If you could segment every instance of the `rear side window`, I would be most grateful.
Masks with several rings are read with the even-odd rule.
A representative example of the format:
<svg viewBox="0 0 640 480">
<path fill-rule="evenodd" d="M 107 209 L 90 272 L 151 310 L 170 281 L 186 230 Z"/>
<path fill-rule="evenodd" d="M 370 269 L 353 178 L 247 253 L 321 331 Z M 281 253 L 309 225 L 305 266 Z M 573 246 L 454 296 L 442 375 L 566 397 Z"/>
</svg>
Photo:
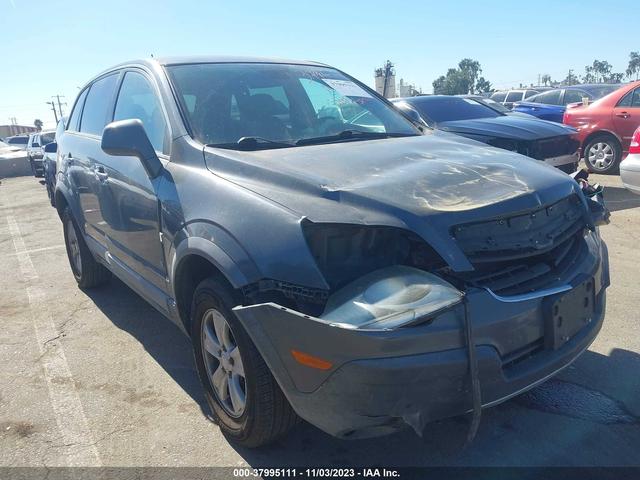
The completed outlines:
<svg viewBox="0 0 640 480">
<path fill-rule="evenodd" d="M 118 97 L 113 121 L 129 119 L 137 119 L 141 120 L 148 136 L 155 150 L 159 152 L 166 152 L 165 146 L 167 135 L 167 127 L 160 102 L 155 93 L 151 85 L 143 75 L 135 72 L 126 72 Z"/>
<path fill-rule="evenodd" d="M 506 98 L 506 102 L 514 102 L 522 100 L 523 92 L 519 92 L 514 91 L 510 92 L 509 92 Z"/>
<path fill-rule="evenodd" d="M 564 95 L 563 104 L 566 105 L 572 103 L 582 102 L 583 97 L 589 97 L 585 92 L 577 90 L 566 90 Z"/>
<path fill-rule="evenodd" d="M 67 128 L 72 131 L 79 131 L 79 122 L 82 109 L 85 99 L 89 89 L 87 88 L 81 92 L 76 102 L 72 113 L 69 119 L 68 123 Z"/>
<path fill-rule="evenodd" d="M 490 98 L 495 101 L 498 102 L 502 102 L 505 100 L 506 94 L 505 92 L 497 92 L 493 94 L 492 94 Z"/>
<path fill-rule="evenodd" d="M 81 132 L 100 136 L 105 126 L 108 122 L 108 117 L 112 100 L 116 85 L 118 75 L 109 75 L 98 80 L 92 84 L 86 98 L 81 120 L 80 127 Z"/>
<path fill-rule="evenodd" d="M 542 104 L 555 105 L 560 105 L 560 98 L 561 90 L 553 90 L 543 93 L 539 94 L 528 100 L 531 102 Z"/>
</svg>

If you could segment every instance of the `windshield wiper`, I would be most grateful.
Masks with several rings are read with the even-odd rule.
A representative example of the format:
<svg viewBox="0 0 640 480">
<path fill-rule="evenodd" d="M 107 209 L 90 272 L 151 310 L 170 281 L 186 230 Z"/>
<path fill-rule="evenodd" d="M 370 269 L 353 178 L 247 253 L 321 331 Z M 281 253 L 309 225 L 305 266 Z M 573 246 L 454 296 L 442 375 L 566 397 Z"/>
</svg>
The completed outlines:
<svg viewBox="0 0 640 480">
<path fill-rule="evenodd" d="M 299 146 L 325 143 L 329 143 L 352 140 L 353 139 L 378 139 L 396 137 L 417 136 L 417 134 L 391 133 L 385 132 L 376 132 L 356 130 L 343 130 L 337 134 L 325 136 L 306 138 L 300 139 L 294 143 Z"/>
<path fill-rule="evenodd" d="M 235 142 L 215 144 L 207 144 L 207 146 L 211 147 L 246 150 L 255 150 L 262 147 L 271 148 L 283 148 L 296 146 L 296 144 L 287 142 L 278 141 L 256 136 L 243 136 Z"/>
</svg>

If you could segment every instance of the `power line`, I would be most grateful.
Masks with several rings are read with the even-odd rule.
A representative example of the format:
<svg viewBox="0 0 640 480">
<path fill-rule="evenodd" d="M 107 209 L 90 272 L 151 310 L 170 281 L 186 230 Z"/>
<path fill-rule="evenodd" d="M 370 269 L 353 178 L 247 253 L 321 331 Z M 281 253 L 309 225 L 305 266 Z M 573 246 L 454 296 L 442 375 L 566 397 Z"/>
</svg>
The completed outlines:
<svg viewBox="0 0 640 480">
<path fill-rule="evenodd" d="M 56 102 L 44 102 L 48 105 L 51 105 L 51 110 L 53 110 L 53 116 L 56 120 L 56 126 L 58 123 L 58 114 L 56 111 Z"/>
</svg>

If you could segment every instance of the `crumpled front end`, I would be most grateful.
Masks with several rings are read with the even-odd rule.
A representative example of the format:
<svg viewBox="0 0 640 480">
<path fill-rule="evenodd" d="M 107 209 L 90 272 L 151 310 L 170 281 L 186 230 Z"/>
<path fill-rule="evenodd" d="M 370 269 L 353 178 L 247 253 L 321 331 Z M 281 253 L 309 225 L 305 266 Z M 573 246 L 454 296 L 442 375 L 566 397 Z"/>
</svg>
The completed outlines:
<svg viewBox="0 0 640 480">
<path fill-rule="evenodd" d="M 332 435 L 351 438 L 386 434 L 408 425 L 421 435 L 429 422 L 467 412 L 473 407 L 469 355 L 472 348 L 475 353 L 482 406 L 490 406 L 505 400 L 543 381 L 571 363 L 594 339 L 602 324 L 605 306 L 605 290 L 609 283 L 607 251 L 596 230 L 582 233 L 580 249 L 554 280 L 533 291 L 497 293 L 480 282 L 453 278 L 436 282 L 427 273 L 411 267 L 385 267 L 352 282 L 330 295 L 324 313 L 313 316 L 271 302 L 237 307 L 234 311 L 264 358 L 294 409 L 303 418 Z M 468 322 L 473 328 L 473 342 L 466 341 L 465 326 Z"/>
</svg>

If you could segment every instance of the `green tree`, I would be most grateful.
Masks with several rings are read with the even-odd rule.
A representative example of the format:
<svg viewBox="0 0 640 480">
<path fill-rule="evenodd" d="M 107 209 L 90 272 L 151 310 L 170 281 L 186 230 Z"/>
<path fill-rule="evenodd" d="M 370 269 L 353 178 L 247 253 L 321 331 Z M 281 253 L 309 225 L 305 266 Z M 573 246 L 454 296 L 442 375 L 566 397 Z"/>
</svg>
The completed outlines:
<svg viewBox="0 0 640 480">
<path fill-rule="evenodd" d="M 595 59 L 592 64 L 585 66 L 585 74 L 583 77 L 583 83 L 619 83 L 625 75 L 622 73 L 612 72 L 612 65 L 608 62 Z"/>
<path fill-rule="evenodd" d="M 459 62 L 458 67 L 463 76 L 466 77 L 469 90 L 463 93 L 475 93 L 475 86 L 479 76 L 482 72 L 481 64 L 477 61 L 469 58 L 465 58 Z"/>
<path fill-rule="evenodd" d="M 458 68 L 450 68 L 445 75 L 439 77 L 432 83 L 434 94 L 441 94 L 450 95 L 474 93 L 477 91 L 485 91 L 491 87 L 490 83 L 482 77 L 478 78 L 482 70 L 479 62 L 473 59 L 465 58 L 459 62 Z"/>
<path fill-rule="evenodd" d="M 34 121 L 34 125 L 38 131 L 41 131 L 43 126 L 43 122 L 39 119 L 35 119 Z"/>
<path fill-rule="evenodd" d="M 450 95 L 467 94 L 470 90 L 469 80 L 467 75 L 459 69 L 452 68 L 447 71 L 446 76 L 441 76 L 433 82 L 434 94 Z"/>
<path fill-rule="evenodd" d="M 635 52 L 630 52 L 630 58 L 627 70 L 626 69 L 626 74 L 629 79 L 632 79 L 635 75 L 635 80 L 638 80 L 640 76 L 640 55 L 637 51 Z"/>
<path fill-rule="evenodd" d="M 476 83 L 475 91 L 478 93 L 492 92 L 493 88 L 490 82 L 483 77 L 479 77 Z"/>
<path fill-rule="evenodd" d="M 569 69 L 568 73 L 564 80 L 560 83 L 565 86 L 579 84 L 580 82 L 578 76 L 574 74 L 572 69 Z"/>
</svg>

